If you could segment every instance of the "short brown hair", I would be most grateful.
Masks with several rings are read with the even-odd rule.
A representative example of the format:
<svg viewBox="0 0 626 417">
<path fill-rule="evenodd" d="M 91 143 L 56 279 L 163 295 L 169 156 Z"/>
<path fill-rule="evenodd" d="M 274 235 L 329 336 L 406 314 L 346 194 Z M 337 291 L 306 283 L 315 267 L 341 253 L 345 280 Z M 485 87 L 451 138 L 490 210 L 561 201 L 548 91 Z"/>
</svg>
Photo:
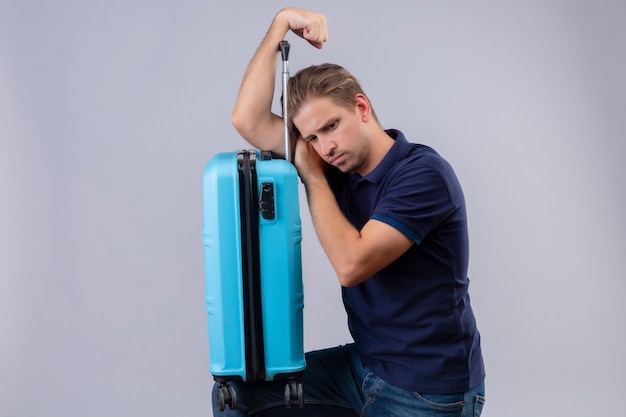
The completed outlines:
<svg viewBox="0 0 626 417">
<path fill-rule="evenodd" d="M 319 65 L 315 65 L 302 69 L 289 79 L 288 86 L 288 102 L 287 106 L 288 118 L 288 124 L 292 133 L 299 136 L 299 133 L 293 123 L 293 119 L 298 113 L 304 103 L 311 98 L 322 97 L 328 97 L 338 105 L 352 109 L 355 103 L 355 98 L 357 94 L 365 94 L 358 80 L 349 72 L 344 68 L 338 65 L 326 63 Z M 375 120 L 378 121 L 375 113 L 372 107 L 372 115 Z"/>
</svg>

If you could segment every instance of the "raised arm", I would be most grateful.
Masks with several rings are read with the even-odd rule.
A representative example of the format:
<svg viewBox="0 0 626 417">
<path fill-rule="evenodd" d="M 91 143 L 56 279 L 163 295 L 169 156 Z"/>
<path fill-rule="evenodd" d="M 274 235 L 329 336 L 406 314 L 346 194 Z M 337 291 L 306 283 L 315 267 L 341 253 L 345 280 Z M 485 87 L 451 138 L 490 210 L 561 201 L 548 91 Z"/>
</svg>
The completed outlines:
<svg viewBox="0 0 626 417">
<path fill-rule="evenodd" d="M 291 30 L 317 48 L 321 48 L 327 37 L 326 19 L 323 15 L 299 8 L 285 8 L 278 12 L 274 18 L 268 31 L 252 59 L 245 74 L 232 115 L 232 123 L 243 138 L 257 148 L 264 150 L 270 150 L 280 155 L 284 155 L 283 127 L 282 119 L 271 112 L 277 66 L 278 47 L 288 31 Z"/>
</svg>

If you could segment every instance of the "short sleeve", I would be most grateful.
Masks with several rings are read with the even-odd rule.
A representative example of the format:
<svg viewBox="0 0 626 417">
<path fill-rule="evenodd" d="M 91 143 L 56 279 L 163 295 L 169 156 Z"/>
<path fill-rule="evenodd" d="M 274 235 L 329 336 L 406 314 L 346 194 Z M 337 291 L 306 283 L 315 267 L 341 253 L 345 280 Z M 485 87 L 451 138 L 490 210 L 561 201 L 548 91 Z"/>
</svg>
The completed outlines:
<svg viewBox="0 0 626 417">
<path fill-rule="evenodd" d="M 395 167 L 393 175 L 387 175 L 388 180 L 383 189 L 383 194 L 374 209 L 371 218 L 384 222 L 397 229 L 418 244 L 422 241 L 427 234 L 441 223 L 464 202 L 455 174 L 444 160 L 435 161 L 428 157 L 428 161 L 404 161 Z"/>
</svg>

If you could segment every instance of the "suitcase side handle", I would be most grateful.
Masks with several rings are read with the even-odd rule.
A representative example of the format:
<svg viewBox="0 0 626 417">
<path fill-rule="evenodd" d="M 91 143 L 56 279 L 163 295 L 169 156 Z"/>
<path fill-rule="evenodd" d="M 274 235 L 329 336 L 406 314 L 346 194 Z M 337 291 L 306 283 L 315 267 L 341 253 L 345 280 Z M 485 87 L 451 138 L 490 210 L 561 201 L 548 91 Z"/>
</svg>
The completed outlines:
<svg viewBox="0 0 626 417">
<path fill-rule="evenodd" d="M 291 147 L 288 122 L 287 106 L 288 86 L 289 75 L 288 60 L 290 45 L 288 41 L 284 40 L 279 43 L 279 49 L 282 59 L 282 88 L 283 92 L 282 109 L 284 142 L 285 154 L 285 159 L 293 164 L 293 156 L 291 151 Z"/>
</svg>

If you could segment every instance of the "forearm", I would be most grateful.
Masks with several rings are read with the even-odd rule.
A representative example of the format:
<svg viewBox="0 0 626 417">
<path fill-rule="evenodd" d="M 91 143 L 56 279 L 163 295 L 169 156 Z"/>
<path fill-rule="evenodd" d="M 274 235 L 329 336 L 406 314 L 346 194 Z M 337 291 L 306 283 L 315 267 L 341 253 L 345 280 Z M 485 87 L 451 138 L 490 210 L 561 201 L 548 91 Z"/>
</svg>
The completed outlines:
<svg viewBox="0 0 626 417">
<path fill-rule="evenodd" d="M 351 224 L 340 209 L 334 194 L 327 181 L 321 161 L 309 146 L 299 141 L 296 147 L 296 164 L 306 189 L 311 215 L 316 232 L 324 250 L 330 261 L 341 285 L 347 287 L 356 285 L 366 280 L 398 258 L 413 245 L 413 241 L 397 229 L 384 222 L 371 219 L 359 230 Z"/>
<path fill-rule="evenodd" d="M 320 178 L 310 179 L 305 182 L 305 186 L 312 220 L 320 242 L 342 286 L 352 286 L 368 278 L 361 273 L 362 262 L 358 248 L 360 237 L 359 231 L 348 221 L 339 208 L 334 195 L 324 177 Z"/>
<path fill-rule="evenodd" d="M 271 112 L 275 83 L 275 77 L 277 65 L 278 45 L 289 29 L 288 23 L 279 12 L 275 17 L 263 40 L 259 46 L 249 65 L 243 80 L 232 115 L 232 123 L 243 138 L 259 149 L 270 150 L 282 154 L 283 143 L 280 136 L 280 131 L 276 127 L 280 125 L 276 122 L 277 116 Z"/>
</svg>

